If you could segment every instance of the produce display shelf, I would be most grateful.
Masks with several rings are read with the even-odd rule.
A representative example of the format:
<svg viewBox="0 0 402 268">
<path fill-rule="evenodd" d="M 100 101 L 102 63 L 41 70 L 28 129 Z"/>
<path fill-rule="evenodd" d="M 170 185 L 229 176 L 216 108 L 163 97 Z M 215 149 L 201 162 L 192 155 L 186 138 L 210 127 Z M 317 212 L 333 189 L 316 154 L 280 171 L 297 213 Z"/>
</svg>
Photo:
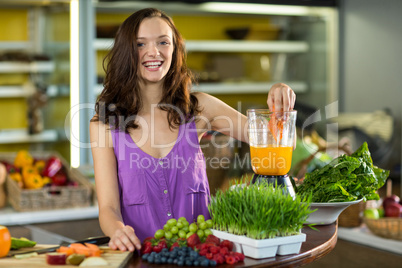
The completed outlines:
<svg viewBox="0 0 402 268">
<path fill-rule="evenodd" d="M 383 238 L 375 235 L 371 233 L 368 229 L 364 223 L 360 227 L 352 228 L 338 227 L 338 238 L 347 241 L 352 242 L 363 245 L 390 252 L 402 255 L 402 241 L 390 239 Z"/>
<path fill-rule="evenodd" d="M 49 73 L 54 71 L 55 69 L 55 63 L 51 61 L 47 61 L 39 62 L 41 61 L 31 62 L 22 62 L 2 61 L 4 62 L 0 62 L 0 73 L 18 73 L 22 72 L 29 73 Z"/>
<path fill-rule="evenodd" d="M 77 220 L 98 218 L 98 206 L 94 204 L 94 206 L 78 208 L 60 209 L 39 211 L 23 212 L 16 212 L 12 207 L 7 207 L 0 209 L 0 225 L 10 226 L 17 225 L 31 224 L 42 223 Z"/>
<path fill-rule="evenodd" d="M 211 94 L 244 94 L 267 93 L 274 83 L 272 82 L 243 82 L 241 83 L 201 83 L 198 85 L 194 85 L 194 91 L 204 92 Z M 285 81 L 284 83 L 289 85 L 296 93 L 302 93 L 308 91 L 308 86 L 305 82 L 301 81 Z M 95 87 L 94 91 L 96 95 L 100 94 L 103 89 L 103 85 L 97 84 Z"/>
<path fill-rule="evenodd" d="M 56 130 L 45 130 L 40 133 L 29 135 L 26 129 L 3 129 L 5 130 L 0 130 L 0 144 L 26 143 L 41 142 L 53 142 L 59 140 L 58 134 Z"/>
<path fill-rule="evenodd" d="M 189 52 L 259 52 L 282 53 L 303 53 L 308 52 L 309 46 L 307 42 L 299 41 L 256 41 L 222 40 L 218 41 L 214 40 L 205 40 L 201 41 L 195 40 L 186 41 L 186 50 Z M 109 38 L 100 38 L 95 40 L 93 45 L 96 50 L 109 50 L 113 46 L 114 40 Z"/>
</svg>

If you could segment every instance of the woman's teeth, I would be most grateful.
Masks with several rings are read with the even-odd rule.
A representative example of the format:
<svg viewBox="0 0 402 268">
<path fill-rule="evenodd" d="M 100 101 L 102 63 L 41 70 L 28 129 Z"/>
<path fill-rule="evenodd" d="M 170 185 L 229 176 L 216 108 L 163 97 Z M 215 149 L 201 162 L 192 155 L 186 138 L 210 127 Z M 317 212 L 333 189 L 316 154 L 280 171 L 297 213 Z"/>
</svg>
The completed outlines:
<svg viewBox="0 0 402 268">
<path fill-rule="evenodd" d="M 150 68 L 157 68 L 161 66 L 162 64 L 162 62 L 146 62 L 144 65 L 145 67 Z"/>
</svg>

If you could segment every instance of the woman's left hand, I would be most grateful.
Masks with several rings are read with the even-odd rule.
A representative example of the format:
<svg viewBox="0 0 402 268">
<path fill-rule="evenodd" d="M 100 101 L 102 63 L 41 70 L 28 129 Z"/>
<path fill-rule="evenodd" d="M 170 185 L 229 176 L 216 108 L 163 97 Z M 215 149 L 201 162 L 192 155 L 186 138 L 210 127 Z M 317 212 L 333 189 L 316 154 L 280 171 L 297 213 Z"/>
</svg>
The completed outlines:
<svg viewBox="0 0 402 268">
<path fill-rule="evenodd" d="M 287 85 L 283 83 L 275 83 L 271 88 L 268 94 L 268 96 L 267 103 L 270 110 L 271 111 L 289 111 L 293 110 L 296 98 L 296 95 L 292 89 Z"/>
</svg>

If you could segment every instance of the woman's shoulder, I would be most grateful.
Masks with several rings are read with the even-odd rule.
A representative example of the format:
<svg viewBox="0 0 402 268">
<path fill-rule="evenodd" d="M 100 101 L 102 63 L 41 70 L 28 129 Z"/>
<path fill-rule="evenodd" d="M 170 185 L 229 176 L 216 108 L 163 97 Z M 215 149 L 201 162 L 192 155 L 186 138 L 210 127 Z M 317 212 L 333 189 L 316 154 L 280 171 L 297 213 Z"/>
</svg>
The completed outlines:
<svg viewBox="0 0 402 268">
<path fill-rule="evenodd" d="M 94 115 L 90 121 L 89 128 L 90 126 L 90 130 L 96 130 L 100 131 L 109 132 L 111 131 L 111 127 L 103 122 L 102 119 L 101 121 L 97 115 Z"/>
<path fill-rule="evenodd" d="M 109 144 L 109 147 L 113 147 L 111 127 L 100 120 L 95 115 L 90 121 L 89 127 L 90 131 L 90 137 L 91 141 L 102 141 L 102 144 Z"/>
<path fill-rule="evenodd" d="M 197 99 L 198 100 L 198 104 L 201 109 L 201 110 L 208 109 L 213 105 L 219 103 L 217 102 L 221 102 L 219 99 L 207 93 L 201 92 L 198 92 L 194 93 L 194 95 Z"/>
<path fill-rule="evenodd" d="M 192 93 L 197 99 L 199 103 L 204 102 L 209 99 L 213 97 L 212 96 L 206 93 L 202 92 L 196 92 Z"/>
<path fill-rule="evenodd" d="M 228 109 L 230 109 L 230 107 L 218 98 L 206 93 L 202 92 L 201 92 L 194 93 L 198 100 L 198 105 L 201 111 L 201 114 L 208 117 L 212 116 L 213 117 L 222 113 L 223 111 L 223 113 Z"/>
</svg>

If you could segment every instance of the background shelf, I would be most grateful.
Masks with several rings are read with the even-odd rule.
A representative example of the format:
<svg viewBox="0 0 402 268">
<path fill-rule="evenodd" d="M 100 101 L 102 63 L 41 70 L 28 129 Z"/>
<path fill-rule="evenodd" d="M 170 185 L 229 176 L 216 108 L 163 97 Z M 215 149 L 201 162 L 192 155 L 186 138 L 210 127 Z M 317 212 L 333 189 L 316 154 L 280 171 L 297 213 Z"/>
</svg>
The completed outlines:
<svg viewBox="0 0 402 268">
<path fill-rule="evenodd" d="M 198 51 L 199 52 L 260 52 L 283 53 L 304 53 L 309 50 L 309 46 L 307 42 L 299 41 L 231 41 L 221 40 L 223 41 L 204 40 L 202 41 L 186 41 L 186 48 L 188 52 Z M 94 46 L 96 50 L 108 50 L 112 47 L 113 43 L 113 39 L 96 39 L 94 42 Z"/>
<path fill-rule="evenodd" d="M 56 130 L 45 130 L 40 133 L 29 135 L 26 129 L 6 129 L 4 130 L 0 130 L 0 143 L 2 144 L 25 143 L 48 142 L 53 142 L 58 141 L 58 134 Z"/>
<path fill-rule="evenodd" d="M 14 62 L 2 61 L 4 62 L 0 62 L 0 73 L 49 73 L 54 71 L 55 67 L 55 66 L 54 62 L 50 61 L 42 62 L 37 61 L 35 62 Z"/>
<path fill-rule="evenodd" d="M 239 83 L 201 83 L 198 85 L 194 85 L 194 90 L 211 94 L 242 94 L 263 93 L 267 93 L 271 87 L 275 82 L 241 82 Z M 289 85 L 296 93 L 306 92 L 308 88 L 307 83 L 300 81 L 285 81 L 284 83 Z M 103 89 L 103 85 L 99 84 L 95 88 L 95 95 L 100 94 Z"/>
</svg>

